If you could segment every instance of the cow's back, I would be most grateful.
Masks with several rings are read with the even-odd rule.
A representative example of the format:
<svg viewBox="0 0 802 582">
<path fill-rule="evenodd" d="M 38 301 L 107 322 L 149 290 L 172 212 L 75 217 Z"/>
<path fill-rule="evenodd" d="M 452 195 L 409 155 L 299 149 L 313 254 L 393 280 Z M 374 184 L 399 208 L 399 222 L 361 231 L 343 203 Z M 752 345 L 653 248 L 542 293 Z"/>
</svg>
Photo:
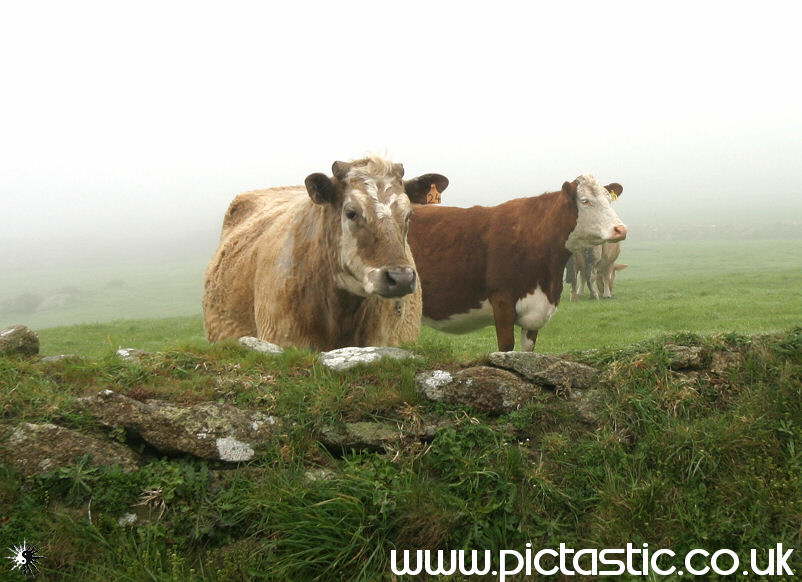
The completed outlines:
<svg viewBox="0 0 802 582">
<path fill-rule="evenodd" d="M 282 248 L 291 237 L 291 228 L 299 212 L 308 206 L 308 196 L 303 187 L 287 187 L 247 192 L 236 197 L 229 206 L 224 218 L 219 246 L 208 267 L 205 275 L 203 307 L 207 338 L 211 341 L 246 335 L 257 335 L 254 310 L 255 288 L 258 279 L 274 281 L 276 273 L 264 273 L 275 267 Z"/>
</svg>

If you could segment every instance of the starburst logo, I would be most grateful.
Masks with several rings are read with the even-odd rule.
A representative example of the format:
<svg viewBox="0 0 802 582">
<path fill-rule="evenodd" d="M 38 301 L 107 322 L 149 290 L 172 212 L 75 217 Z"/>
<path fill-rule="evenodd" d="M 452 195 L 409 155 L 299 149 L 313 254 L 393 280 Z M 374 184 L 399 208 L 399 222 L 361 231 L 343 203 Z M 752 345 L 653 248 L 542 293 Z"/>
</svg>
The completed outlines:
<svg viewBox="0 0 802 582">
<path fill-rule="evenodd" d="M 36 547 L 32 545 L 28 546 L 25 540 L 22 545 L 10 547 L 11 555 L 6 556 L 12 563 L 11 570 L 19 570 L 23 573 L 30 576 L 35 575 L 38 571 L 37 561 L 45 558 L 45 556 L 39 555 Z"/>
</svg>

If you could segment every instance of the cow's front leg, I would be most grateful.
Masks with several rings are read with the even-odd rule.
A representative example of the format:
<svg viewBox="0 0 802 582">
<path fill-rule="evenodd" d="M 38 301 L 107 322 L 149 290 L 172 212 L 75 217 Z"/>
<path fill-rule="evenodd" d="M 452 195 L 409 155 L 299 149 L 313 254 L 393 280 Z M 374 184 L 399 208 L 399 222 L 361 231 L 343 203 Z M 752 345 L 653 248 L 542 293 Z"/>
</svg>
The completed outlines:
<svg viewBox="0 0 802 582">
<path fill-rule="evenodd" d="M 539 330 L 529 330 L 522 328 L 521 331 L 521 339 L 520 343 L 521 347 L 521 351 L 533 351 L 536 343 Z"/>
<path fill-rule="evenodd" d="M 492 307 L 499 351 L 510 351 L 514 350 L 514 327 L 516 316 L 514 302 L 508 297 L 502 294 L 492 294 L 489 299 Z"/>
</svg>

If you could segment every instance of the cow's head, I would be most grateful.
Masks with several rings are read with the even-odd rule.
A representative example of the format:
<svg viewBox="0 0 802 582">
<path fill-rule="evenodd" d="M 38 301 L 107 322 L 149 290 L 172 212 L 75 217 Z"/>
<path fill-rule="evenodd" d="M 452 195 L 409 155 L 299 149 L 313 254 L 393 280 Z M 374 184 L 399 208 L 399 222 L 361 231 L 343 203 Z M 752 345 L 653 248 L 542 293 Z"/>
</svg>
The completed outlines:
<svg viewBox="0 0 802 582">
<path fill-rule="evenodd" d="M 413 292 L 417 284 L 417 275 L 409 257 L 406 240 L 412 209 L 412 202 L 425 204 L 432 188 L 442 192 L 448 184 L 448 179 L 438 174 L 427 174 L 411 180 L 403 181 L 404 167 L 376 156 L 350 162 L 333 162 L 331 178 L 321 173 L 310 174 L 304 182 L 312 202 L 326 207 L 327 211 L 337 214 L 335 237 L 339 238 L 335 276 L 338 287 L 360 296 L 377 295 L 389 298 L 402 296 Z"/>
<path fill-rule="evenodd" d="M 577 206 L 577 221 L 576 226 L 569 236 L 565 246 L 573 252 L 583 248 L 609 242 L 623 241 L 627 234 L 627 229 L 612 207 L 612 199 L 621 195 L 623 188 L 620 184 L 614 183 L 605 187 L 599 184 L 593 176 L 587 175 L 582 175 L 572 182 L 564 182 L 562 192 Z"/>
</svg>

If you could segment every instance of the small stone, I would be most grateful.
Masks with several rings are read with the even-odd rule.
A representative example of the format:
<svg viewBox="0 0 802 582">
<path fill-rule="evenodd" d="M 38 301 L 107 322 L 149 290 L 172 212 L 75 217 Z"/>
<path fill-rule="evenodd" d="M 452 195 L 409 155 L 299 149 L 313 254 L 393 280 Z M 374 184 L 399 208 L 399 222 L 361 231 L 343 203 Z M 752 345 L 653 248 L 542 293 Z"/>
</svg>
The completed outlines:
<svg viewBox="0 0 802 582">
<path fill-rule="evenodd" d="M 126 513 L 119 518 L 117 524 L 124 527 L 134 525 L 138 519 L 136 514 L 132 513 Z"/>
<path fill-rule="evenodd" d="M 400 422 L 361 422 L 345 423 L 326 427 L 321 430 L 321 442 L 327 447 L 340 450 L 350 449 L 378 451 L 397 449 L 404 444 L 415 441 L 430 441 L 438 430 L 450 426 L 452 422 L 441 419 L 435 422 L 412 424 L 407 424 Z"/>
<path fill-rule="evenodd" d="M 261 340 L 255 337 L 249 336 L 242 336 L 238 341 L 241 345 L 254 351 L 265 354 L 281 354 L 284 350 L 279 346 L 275 344 Z"/>
<path fill-rule="evenodd" d="M 489 355 L 490 363 L 494 366 L 511 370 L 519 374 L 525 378 L 541 385 L 566 389 L 584 389 L 593 387 L 597 384 L 600 374 L 595 368 L 552 355 L 529 352 L 494 352 Z"/>
<path fill-rule="evenodd" d="M 428 399 L 445 403 L 466 405 L 491 414 L 499 414 L 509 412 L 518 408 L 530 400 L 539 389 L 521 379 L 511 372 L 487 366 L 476 366 L 459 371 L 452 375 L 441 370 L 421 373 L 416 376 L 416 383 L 421 394 Z"/>
<path fill-rule="evenodd" d="M 321 468 L 316 469 L 312 469 L 305 471 L 304 476 L 308 481 L 325 481 L 333 479 L 336 477 L 336 473 L 329 469 Z"/>
<path fill-rule="evenodd" d="M 667 344 L 663 347 L 669 357 L 669 368 L 673 370 L 678 370 L 697 369 L 703 367 L 703 349 L 698 346 L 688 346 L 672 344 Z"/>
<path fill-rule="evenodd" d="M 80 357 L 72 354 L 62 354 L 60 355 L 54 355 L 42 357 L 40 361 L 42 363 L 52 363 L 57 362 L 68 359 L 78 358 Z"/>
<path fill-rule="evenodd" d="M 137 349 L 133 348 L 121 348 L 116 351 L 116 355 L 122 359 L 126 361 L 133 362 L 138 362 L 142 356 L 146 355 L 149 353 L 142 350 Z"/>
<path fill-rule="evenodd" d="M 369 364 L 377 361 L 385 357 L 400 360 L 416 357 L 412 352 L 396 347 L 347 347 L 320 353 L 319 361 L 323 366 L 336 371 L 344 371 L 361 364 Z"/>
<path fill-rule="evenodd" d="M 10 327 L 0 330 L 0 356 L 16 354 L 30 356 L 35 355 L 39 353 L 39 339 L 37 334 L 25 326 L 21 325 L 15 325 Z"/>
</svg>

